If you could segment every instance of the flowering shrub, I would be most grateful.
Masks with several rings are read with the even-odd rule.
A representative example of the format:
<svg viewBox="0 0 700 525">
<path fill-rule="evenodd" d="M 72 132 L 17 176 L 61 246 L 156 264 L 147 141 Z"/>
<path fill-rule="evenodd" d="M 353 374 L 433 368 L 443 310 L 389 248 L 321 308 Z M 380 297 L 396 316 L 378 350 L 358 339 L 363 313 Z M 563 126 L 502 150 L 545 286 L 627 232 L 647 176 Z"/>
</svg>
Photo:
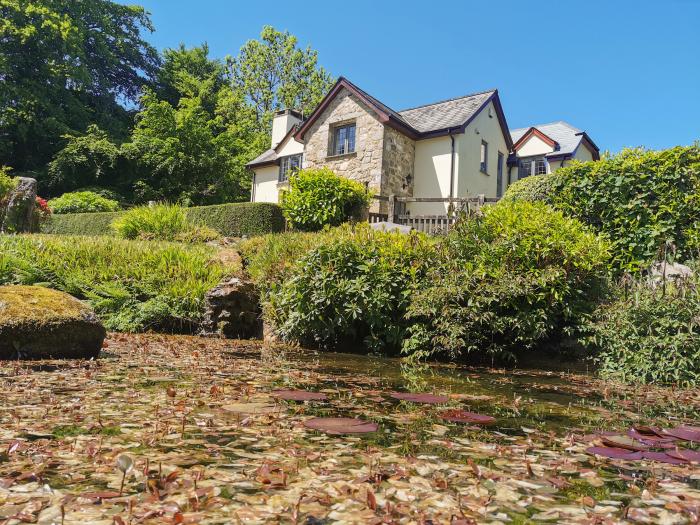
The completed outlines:
<svg viewBox="0 0 700 525">
<path fill-rule="evenodd" d="M 35 202 L 35 206 L 33 211 L 34 217 L 34 230 L 38 230 L 40 225 L 48 220 L 51 216 L 51 209 L 49 208 L 47 200 L 40 197 L 36 195 Z"/>
</svg>

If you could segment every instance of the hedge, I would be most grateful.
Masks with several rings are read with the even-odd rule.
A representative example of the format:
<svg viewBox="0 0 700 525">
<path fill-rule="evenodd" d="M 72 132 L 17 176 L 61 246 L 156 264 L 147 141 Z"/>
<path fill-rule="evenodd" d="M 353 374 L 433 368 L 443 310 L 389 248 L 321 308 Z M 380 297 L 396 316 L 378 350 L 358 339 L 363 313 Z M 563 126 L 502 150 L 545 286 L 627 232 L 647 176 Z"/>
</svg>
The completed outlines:
<svg viewBox="0 0 700 525">
<path fill-rule="evenodd" d="M 187 209 L 188 216 L 193 222 L 205 225 L 216 230 L 225 236 L 234 237 L 253 236 L 284 231 L 284 219 L 281 209 L 278 205 L 270 203 L 232 203 L 228 204 L 195 207 Z M 67 214 L 55 215 L 41 228 L 43 233 L 70 235 L 112 235 L 111 223 L 125 212 L 103 212 L 99 213 Z"/>
</svg>

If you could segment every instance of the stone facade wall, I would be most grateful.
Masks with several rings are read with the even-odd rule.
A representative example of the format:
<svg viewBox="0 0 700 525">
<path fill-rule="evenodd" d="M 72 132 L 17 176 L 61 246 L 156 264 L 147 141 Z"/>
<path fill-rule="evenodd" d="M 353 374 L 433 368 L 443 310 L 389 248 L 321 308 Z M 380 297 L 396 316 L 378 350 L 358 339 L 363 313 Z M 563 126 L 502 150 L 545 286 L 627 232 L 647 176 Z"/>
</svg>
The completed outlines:
<svg viewBox="0 0 700 525">
<path fill-rule="evenodd" d="M 384 140 L 382 173 L 381 194 L 387 196 L 393 194 L 397 196 L 413 196 L 415 141 L 392 128 L 386 126 L 384 132 Z"/>
<path fill-rule="evenodd" d="M 304 167 L 328 167 L 339 175 L 367 184 L 369 188 L 378 193 L 382 190 L 382 161 L 384 146 L 384 127 L 365 104 L 346 90 L 342 90 L 319 117 L 305 135 Z M 356 145 L 354 153 L 338 156 L 329 156 L 332 129 L 337 125 L 354 121 L 356 125 Z"/>
</svg>

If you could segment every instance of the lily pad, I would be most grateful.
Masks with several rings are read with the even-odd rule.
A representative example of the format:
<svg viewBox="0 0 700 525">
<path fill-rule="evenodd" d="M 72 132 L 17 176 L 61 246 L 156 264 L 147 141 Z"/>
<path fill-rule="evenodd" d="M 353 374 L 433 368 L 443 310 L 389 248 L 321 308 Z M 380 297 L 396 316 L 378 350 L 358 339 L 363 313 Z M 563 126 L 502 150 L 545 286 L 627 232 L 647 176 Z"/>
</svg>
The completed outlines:
<svg viewBox="0 0 700 525">
<path fill-rule="evenodd" d="M 426 404 L 439 404 L 446 403 L 450 400 L 447 396 L 424 393 L 407 393 L 395 392 L 390 394 L 390 397 L 398 400 Z"/>
<path fill-rule="evenodd" d="M 354 418 L 313 418 L 304 422 L 304 426 L 311 429 L 318 430 L 334 435 L 351 434 L 360 434 L 373 432 L 377 431 L 378 427 L 376 423 L 366 421 Z"/>
<path fill-rule="evenodd" d="M 642 452 L 638 451 L 632 451 L 623 448 L 609 447 L 590 447 L 586 449 L 587 453 L 601 456 L 613 459 L 634 460 L 638 460 L 642 459 Z"/>
<path fill-rule="evenodd" d="M 482 425 L 489 425 L 495 423 L 496 419 L 491 416 L 483 415 L 458 409 L 454 409 L 452 410 L 448 410 L 440 413 L 441 418 L 447 421 L 458 423 Z"/>
<path fill-rule="evenodd" d="M 247 403 L 240 403 L 230 404 L 222 406 L 222 410 L 233 413 L 254 414 L 267 414 L 279 411 L 279 408 L 273 404 L 262 402 L 251 402 Z"/>
<path fill-rule="evenodd" d="M 634 451 L 640 451 L 649 450 L 649 447 L 634 439 L 627 436 L 618 435 L 614 436 L 602 436 L 601 440 L 604 445 L 608 447 L 619 448 Z"/>
<path fill-rule="evenodd" d="M 675 457 L 671 456 L 665 452 L 644 451 L 642 453 L 644 459 L 670 464 L 687 464 L 689 460 L 682 459 Z"/>
<path fill-rule="evenodd" d="M 297 401 L 326 401 L 328 398 L 326 394 L 318 392 L 314 392 L 299 390 L 276 390 L 272 392 L 273 396 L 286 400 Z"/>
<path fill-rule="evenodd" d="M 685 449 L 677 449 L 675 450 L 670 450 L 666 451 L 667 455 L 674 458 L 684 460 L 689 462 L 700 463 L 700 451 L 691 450 Z"/>
<path fill-rule="evenodd" d="M 700 442 L 700 427 L 685 426 L 681 426 L 673 429 L 664 429 L 664 434 L 677 438 L 681 440 L 695 442 Z"/>
</svg>

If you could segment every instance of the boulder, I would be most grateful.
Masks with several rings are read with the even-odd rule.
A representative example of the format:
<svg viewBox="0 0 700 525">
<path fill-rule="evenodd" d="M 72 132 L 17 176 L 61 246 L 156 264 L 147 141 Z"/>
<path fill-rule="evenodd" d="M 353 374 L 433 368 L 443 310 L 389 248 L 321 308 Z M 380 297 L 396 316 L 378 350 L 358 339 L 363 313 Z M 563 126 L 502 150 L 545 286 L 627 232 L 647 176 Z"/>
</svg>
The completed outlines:
<svg viewBox="0 0 700 525">
<path fill-rule="evenodd" d="M 257 338 L 261 336 L 262 328 L 260 297 L 254 284 L 247 280 L 236 277 L 232 277 L 222 282 L 205 295 L 205 314 L 202 326 L 201 335 L 229 338 Z"/>
<path fill-rule="evenodd" d="M 653 264 L 649 270 L 649 274 L 654 282 L 662 282 L 664 279 L 672 281 L 687 279 L 693 276 L 693 272 L 691 268 L 685 265 L 676 262 L 670 263 L 665 263 L 662 261 Z"/>
<path fill-rule="evenodd" d="M 58 291 L 37 286 L 0 286 L 0 359 L 50 359 L 73 358 L 97 358 L 107 333 L 91 308 L 71 295 Z"/>
<path fill-rule="evenodd" d="M 381 221 L 381 222 L 373 223 L 369 224 L 372 229 L 381 231 L 390 232 L 397 232 L 407 234 L 412 231 L 412 227 L 391 222 Z"/>
<path fill-rule="evenodd" d="M 34 209 L 36 204 L 37 190 L 37 182 L 34 178 L 18 177 L 17 184 L 15 188 L 11 191 L 8 199 L 2 224 L 0 224 L 0 232 L 16 233 L 29 232 L 34 228 Z"/>
</svg>

